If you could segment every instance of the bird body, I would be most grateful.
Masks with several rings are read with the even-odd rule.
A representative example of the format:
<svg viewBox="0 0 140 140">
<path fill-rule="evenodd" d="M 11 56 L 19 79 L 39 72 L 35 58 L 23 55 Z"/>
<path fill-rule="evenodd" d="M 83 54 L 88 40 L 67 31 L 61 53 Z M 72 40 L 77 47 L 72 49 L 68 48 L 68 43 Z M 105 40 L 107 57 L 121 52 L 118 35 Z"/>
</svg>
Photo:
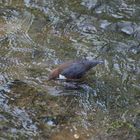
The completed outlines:
<svg viewBox="0 0 140 140">
<path fill-rule="evenodd" d="M 84 59 L 86 60 L 82 60 L 70 61 L 66 62 L 60 65 L 56 68 L 53 70 L 52 71 L 49 76 L 49 80 L 62 79 L 78 79 L 82 78 L 82 76 L 86 74 L 87 71 L 94 67 L 98 64 L 102 64 L 103 62 L 104 61 L 92 60 L 88 60 Z"/>
</svg>

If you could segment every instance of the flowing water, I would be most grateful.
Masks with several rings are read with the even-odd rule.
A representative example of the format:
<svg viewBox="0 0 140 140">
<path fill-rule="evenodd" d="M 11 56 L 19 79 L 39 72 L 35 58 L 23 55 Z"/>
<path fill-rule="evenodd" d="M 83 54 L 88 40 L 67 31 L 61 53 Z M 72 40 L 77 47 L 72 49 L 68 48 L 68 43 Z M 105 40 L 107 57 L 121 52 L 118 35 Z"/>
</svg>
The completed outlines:
<svg viewBox="0 0 140 140">
<path fill-rule="evenodd" d="M 55 140 L 136 140 L 140 139 L 140 0 L 47 0 L 0 0 L 0 140 L 8 140 L 23 139 Z M 98 66 L 90 71 L 86 76 L 84 81 L 75 85 L 61 81 L 47 81 L 48 76 L 50 71 L 59 64 L 67 60 L 78 59 L 83 58 L 104 60 L 105 64 Z"/>
</svg>

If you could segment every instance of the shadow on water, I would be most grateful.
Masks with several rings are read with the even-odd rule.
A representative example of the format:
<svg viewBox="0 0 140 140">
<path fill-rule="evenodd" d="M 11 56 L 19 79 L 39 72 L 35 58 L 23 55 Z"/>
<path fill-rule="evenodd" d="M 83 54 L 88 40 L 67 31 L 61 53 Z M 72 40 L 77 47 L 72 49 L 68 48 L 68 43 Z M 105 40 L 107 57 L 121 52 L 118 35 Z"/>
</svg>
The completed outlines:
<svg viewBox="0 0 140 140">
<path fill-rule="evenodd" d="M 67 1 L 61 0 L 57 1 L 51 0 L 25 0 L 20 2 L 15 0 L 9 0 L 5 1 L 0 1 L 0 139 L 38 139 L 42 140 L 46 139 L 55 140 L 72 140 L 76 139 L 83 140 L 135 140 L 140 138 L 140 82 L 140 41 L 139 43 L 140 33 L 139 10 L 140 5 L 139 1 L 122 0 L 117 1 L 87 0 L 75 0 Z M 97 67 L 89 72 L 83 82 L 77 83 L 57 81 L 47 81 L 49 72 L 58 65 L 67 60 L 82 58 L 105 60 L 105 64 Z"/>
</svg>

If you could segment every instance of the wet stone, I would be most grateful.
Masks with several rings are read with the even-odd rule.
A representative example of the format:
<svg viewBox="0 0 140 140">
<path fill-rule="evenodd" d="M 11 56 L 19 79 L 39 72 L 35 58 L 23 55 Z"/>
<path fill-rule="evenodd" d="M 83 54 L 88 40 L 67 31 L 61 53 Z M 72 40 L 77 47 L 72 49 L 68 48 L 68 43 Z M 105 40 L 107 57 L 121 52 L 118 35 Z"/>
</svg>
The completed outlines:
<svg viewBox="0 0 140 140">
<path fill-rule="evenodd" d="M 99 5 L 97 0 L 83 0 L 81 3 L 81 5 L 83 5 L 89 9 L 93 9 L 97 7 L 99 6 L 97 5 Z"/>
<path fill-rule="evenodd" d="M 100 26 L 102 29 L 106 29 L 111 23 L 106 20 L 102 20 L 100 23 Z"/>
<path fill-rule="evenodd" d="M 79 26 L 79 29 L 85 33 L 93 33 L 97 32 L 96 27 L 91 24 L 87 24 L 89 23 L 85 24 L 81 24 L 83 25 Z"/>
<path fill-rule="evenodd" d="M 131 26 L 127 26 L 125 27 L 124 27 L 120 30 L 123 32 L 129 35 L 133 34 L 134 31 L 132 27 Z"/>
<path fill-rule="evenodd" d="M 131 22 L 120 22 L 118 23 L 117 24 L 118 30 L 119 30 L 124 33 L 128 35 L 130 35 L 134 34 L 136 26 L 137 25 Z"/>
<path fill-rule="evenodd" d="M 134 35 L 135 38 L 140 39 L 140 24 L 139 27 L 136 28 Z"/>
<path fill-rule="evenodd" d="M 80 137 L 80 135 L 78 134 L 74 134 L 74 138 L 77 139 L 81 138 Z"/>
</svg>

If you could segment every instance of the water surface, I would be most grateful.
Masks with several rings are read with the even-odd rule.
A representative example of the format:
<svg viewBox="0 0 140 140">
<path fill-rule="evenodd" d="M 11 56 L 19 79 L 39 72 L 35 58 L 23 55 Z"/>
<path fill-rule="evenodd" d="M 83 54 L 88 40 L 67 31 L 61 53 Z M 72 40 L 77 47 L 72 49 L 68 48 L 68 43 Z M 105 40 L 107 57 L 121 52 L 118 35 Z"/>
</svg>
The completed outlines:
<svg viewBox="0 0 140 140">
<path fill-rule="evenodd" d="M 20 2 L 16 0 L 10 0 L 0 2 L 0 129 L 0 139 L 38 139 L 43 140 L 47 139 L 52 140 L 72 140 L 76 139 L 85 140 L 136 140 L 140 138 L 140 40 L 140 2 L 137 0 L 114 0 L 110 1 L 106 0 L 69 0 L 25 0 Z M 105 60 L 105 64 L 98 66 L 87 74 L 84 82 L 78 85 L 79 89 L 66 89 L 66 83 L 57 81 L 53 81 L 47 82 L 49 72 L 57 65 L 67 60 L 82 58 Z"/>
</svg>

